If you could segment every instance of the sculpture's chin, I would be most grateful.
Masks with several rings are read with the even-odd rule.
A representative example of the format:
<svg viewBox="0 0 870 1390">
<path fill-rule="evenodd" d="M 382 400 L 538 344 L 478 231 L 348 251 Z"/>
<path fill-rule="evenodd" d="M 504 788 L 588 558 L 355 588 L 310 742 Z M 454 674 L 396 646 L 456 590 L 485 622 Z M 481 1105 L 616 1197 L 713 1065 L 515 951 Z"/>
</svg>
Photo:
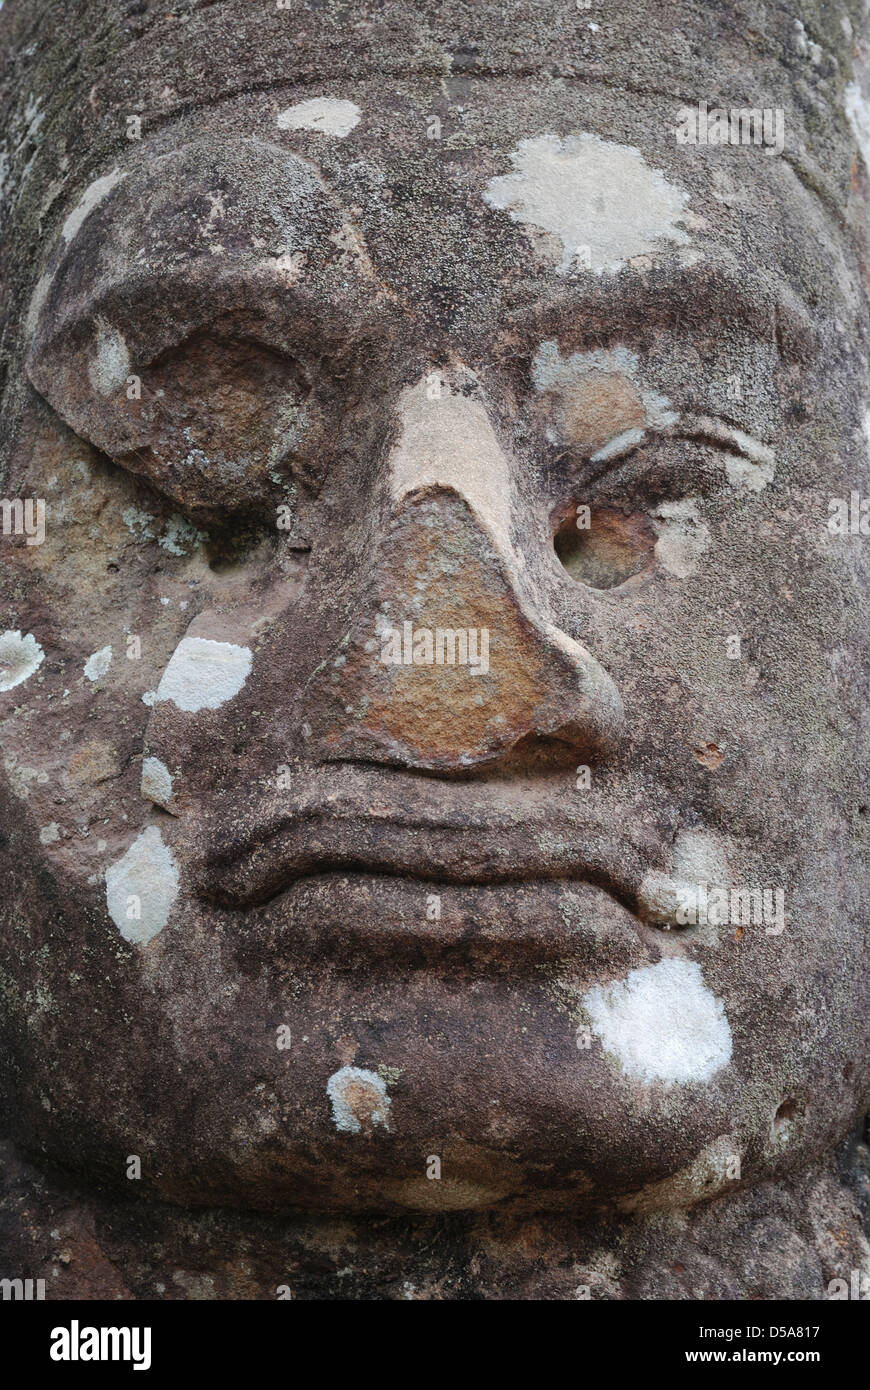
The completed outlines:
<svg viewBox="0 0 870 1390">
<path fill-rule="evenodd" d="M 19 911 L 23 941 L 32 934 L 34 982 L 19 1030 L 10 1030 L 8 1053 L 26 1078 L 12 1136 L 38 1156 L 60 1162 L 84 1183 L 184 1205 L 345 1212 L 598 1209 L 657 1210 L 693 1202 L 777 1175 L 819 1151 L 849 1126 L 861 1081 L 847 1066 L 833 1085 L 831 1057 L 818 1048 L 812 1056 L 785 1029 L 755 1045 L 754 1023 L 794 970 L 791 950 L 757 930 L 745 951 L 704 946 L 693 935 L 645 926 L 604 888 L 575 880 L 435 884 L 407 877 L 334 870 L 300 879 L 259 909 L 217 909 L 192 896 L 180 898 L 169 923 L 146 943 L 128 946 L 105 921 L 93 929 L 68 884 L 54 883 L 52 898 Z M 845 1010 L 837 1038 L 856 1026 L 848 992 L 825 986 Z M 52 1040 L 49 1031 L 64 1017 L 91 1021 Z M 47 956 L 38 939 L 50 922 L 59 946 Z M 833 962 L 835 978 L 851 978 L 855 963 Z M 762 982 L 757 963 L 762 952 L 769 968 Z"/>
<path fill-rule="evenodd" d="M 598 976 L 591 960 L 515 960 L 512 971 L 473 969 L 446 956 L 391 959 L 389 952 L 356 954 L 351 946 L 341 958 L 310 962 L 290 951 L 251 972 L 226 1000 L 188 976 L 189 1003 L 176 997 L 162 1001 L 164 1019 L 173 1016 L 175 1077 L 165 1056 L 154 1061 L 167 1073 L 167 1091 L 160 1099 L 163 1147 L 152 1155 L 157 1193 L 180 1203 L 342 1211 L 446 1211 L 501 1206 L 525 1211 L 590 1207 L 623 1197 L 689 1168 L 712 1139 L 729 1134 L 736 1091 L 728 1073 L 669 1086 L 622 1075 L 619 1062 L 579 1019 Z M 630 946 L 613 921 L 628 914 L 610 905 L 601 914 L 602 959 L 607 955 L 607 928 L 615 935 L 606 976 L 623 976 L 647 954 L 635 935 Z M 196 1017 L 191 1034 L 178 1021 Z M 555 902 L 565 892 L 550 884 Z"/>
</svg>

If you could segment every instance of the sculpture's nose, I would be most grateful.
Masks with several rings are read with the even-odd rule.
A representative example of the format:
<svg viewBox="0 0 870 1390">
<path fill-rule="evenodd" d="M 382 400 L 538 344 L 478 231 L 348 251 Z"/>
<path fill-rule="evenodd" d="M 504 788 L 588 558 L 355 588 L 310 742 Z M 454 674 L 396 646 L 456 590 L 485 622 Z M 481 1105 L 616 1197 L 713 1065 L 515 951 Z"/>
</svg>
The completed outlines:
<svg viewBox="0 0 870 1390">
<path fill-rule="evenodd" d="M 459 369 L 448 379 L 428 377 L 403 392 L 399 402 L 399 434 L 387 461 L 389 501 L 387 515 L 364 605 L 340 651 L 321 669 L 311 707 L 320 710 L 317 728 L 323 757 L 368 760 L 445 773 L 499 760 L 523 741 L 595 756 L 612 747 L 622 727 L 622 704 L 614 682 L 589 652 L 549 622 L 526 577 L 525 557 L 514 539 L 522 525 L 509 466 L 471 374 Z"/>
</svg>

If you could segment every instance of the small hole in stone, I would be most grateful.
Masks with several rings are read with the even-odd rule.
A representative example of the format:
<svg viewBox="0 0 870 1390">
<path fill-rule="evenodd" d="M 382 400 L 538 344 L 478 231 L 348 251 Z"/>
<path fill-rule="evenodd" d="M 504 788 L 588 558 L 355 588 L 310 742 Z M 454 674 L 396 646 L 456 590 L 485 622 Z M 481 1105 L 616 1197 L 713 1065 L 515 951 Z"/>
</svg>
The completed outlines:
<svg viewBox="0 0 870 1390">
<path fill-rule="evenodd" d="M 576 581 L 596 589 L 610 589 L 622 584 L 651 565 L 656 536 L 648 518 L 642 514 L 628 514 L 612 509 L 596 509 L 587 516 L 581 508 L 581 521 L 588 519 L 589 526 L 577 527 L 578 511 L 577 505 L 571 505 L 567 512 L 563 510 L 555 516 L 554 548 L 566 572 Z"/>
<path fill-rule="evenodd" d="M 843 1071 L 843 1077 L 846 1081 L 850 1081 L 853 1079 L 855 1072 L 855 1065 L 851 1060 L 845 1064 Z"/>
<path fill-rule="evenodd" d="M 775 1132 L 779 1132 L 787 1129 L 799 1113 L 797 1102 L 792 1098 L 782 1102 L 777 1110 L 774 1118 L 773 1127 Z"/>
</svg>

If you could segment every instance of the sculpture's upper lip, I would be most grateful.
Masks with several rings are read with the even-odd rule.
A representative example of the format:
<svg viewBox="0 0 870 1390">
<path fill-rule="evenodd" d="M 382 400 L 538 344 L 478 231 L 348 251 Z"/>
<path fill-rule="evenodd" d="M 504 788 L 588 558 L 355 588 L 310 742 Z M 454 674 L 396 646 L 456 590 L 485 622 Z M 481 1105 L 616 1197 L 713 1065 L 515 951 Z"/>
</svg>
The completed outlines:
<svg viewBox="0 0 870 1390">
<path fill-rule="evenodd" d="M 492 885 L 544 880 L 581 880 L 603 888 L 635 914 L 641 878 L 663 857 L 660 838 L 646 826 L 634 826 L 614 811 L 580 812 L 572 803 L 569 783 L 564 805 L 554 807 L 546 796 L 526 795 L 517 805 L 509 783 L 475 787 L 457 796 L 455 785 L 395 776 L 387 782 L 381 776 L 335 793 L 316 787 L 301 796 L 270 794 L 249 806 L 215 814 L 197 886 L 199 897 L 224 907 L 246 909 L 269 903 L 301 879 L 335 871 L 389 876 L 450 885 Z"/>
</svg>

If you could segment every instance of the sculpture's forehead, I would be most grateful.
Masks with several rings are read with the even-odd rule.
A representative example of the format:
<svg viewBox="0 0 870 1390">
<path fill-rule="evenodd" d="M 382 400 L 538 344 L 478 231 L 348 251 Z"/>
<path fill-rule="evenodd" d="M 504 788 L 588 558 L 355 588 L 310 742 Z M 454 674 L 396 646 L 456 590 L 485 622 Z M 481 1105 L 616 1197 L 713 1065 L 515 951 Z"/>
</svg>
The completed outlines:
<svg viewBox="0 0 870 1390">
<path fill-rule="evenodd" d="M 498 80 L 448 87 L 442 82 L 297 88 L 191 113 L 182 124 L 144 135 L 72 198 L 31 303 L 29 378 L 49 400 L 61 399 L 94 413 L 91 385 L 116 381 L 212 326 L 303 360 L 345 361 L 360 349 L 379 371 L 385 361 L 425 369 L 435 356 L 459 355 L 476 369 L 496 356 L 532 361 L 541 343 L 557 341 L 567 354 L 665 327 L 663 388 L 683 409 L 711 410 L 709 383 L 738 374 L 742 380 L 741 429 L 767 434 L 778 426 L 774 381 L 779 360 L 807 359 L 815 328 L 837 315 L 846 325 L 864 311 L 841 245 L 816 200 L 769 147 L 687 153 L 674 139 L 670 104 L 644 114 L 580 85 Z M 709 369 L 698 372 L 678 343 L 702 350 Z M 810 286 L 816 308 L 805 307 Z"/>
<path fill-rule="evenodd" d="M 245 255 L 295 258 L 282 267 L 292 276 L 304 255 L 309 280 L 319 257 L 360 273 L 363 250 L 386 286 L 410 301 L 440 297 L 449 316 L 463 302 L 499 295 L 518 283 L 560 286 L 584 269 L 599 277 L 627 265 L 644 269 L 667 253 L 677 266 L 731 260 L 733 265 L 804 280 L 808 258 L 823 279 L 834 271 L 816 255 L 825 215 L 779 154 L 766 148 L 701 150 L 678 146 L 674 132 L 676 103 L 539 78 L 529 79 L 384 81 L 292 88 L 190 113 L 167 129 L 148 130 L 82 191 L 98 213 L 78 221 L 75 201 L 67 212 L 76 236 L 98 230 L 103 241 L 100 259 L 132 253 L 140 265 L 157 256 L 165 261 L 206 249 L 217 277 L 227 261 Z M 111 217 L 98 216 L 104 196 Z"/>
</svg>

